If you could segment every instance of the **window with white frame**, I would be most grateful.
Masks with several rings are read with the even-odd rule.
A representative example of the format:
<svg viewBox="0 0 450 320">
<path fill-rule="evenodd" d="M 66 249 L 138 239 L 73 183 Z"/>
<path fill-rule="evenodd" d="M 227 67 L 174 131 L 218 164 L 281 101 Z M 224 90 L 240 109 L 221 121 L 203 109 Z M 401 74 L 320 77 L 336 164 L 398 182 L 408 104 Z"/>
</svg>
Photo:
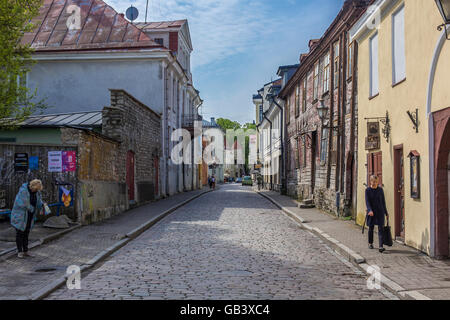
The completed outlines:
<svg viewBox="0 0 450 320">
<path fill-rule="evenodd" d="M 372 97 L 378 94 L 379 92 L 379 85 L 378 54 L 378 33 L 377 33 L 370 38 L 370 97 Z"/>
<path fill-rule="evenodd" d="M 319 62 L 317 62 L 314 68 L 314 72 L 313 89 L 313 99 L 316 100 L 318 99 L 318 95 L 319 77 Z"/>
<path fill-rule="evenodd" d="M 406 69 L 405 46 L 405 38 L 404 15 L 404 5 L 400 9 L 395 12 L 392 16 L 392 50 L 393 84 L 396 84 L 406 78 Z"/>
<path fill-rule="evenodd" d="M 324 58 L 323 77 L 323 92 L 324 94 L 329 91 L 330 83 L 330 55 L 328 52 Z"/>
</svg>

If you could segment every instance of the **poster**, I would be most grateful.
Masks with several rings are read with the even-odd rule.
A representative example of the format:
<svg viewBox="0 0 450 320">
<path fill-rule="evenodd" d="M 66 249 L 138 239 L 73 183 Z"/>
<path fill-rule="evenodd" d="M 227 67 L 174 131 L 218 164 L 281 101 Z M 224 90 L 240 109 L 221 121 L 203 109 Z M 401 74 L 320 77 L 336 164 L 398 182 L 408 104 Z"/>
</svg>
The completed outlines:
<svg viewBox="0 0 450 320">
<path fill-rule="evenodd" d="M 27 172 L 29 167 L 28 156 L 28 154 L 26 153 L 15 153 L 14 162 L 14 166 L 15 172 Z"/>
<path fill-rule="evenodd" d="M 76 152 L 74 151 L 63 151 L 62 156 L 62 168 L 63 172 L 75 172 L 76 170 Z"/>
<path fill-rule="evenodd" d="M 32 170 L 38 170 L 39 168 L 39 158 L 36 156 L 33 156 L 29 157 L 29 169 Z"/>
<path fill-rule="evenodd" d="M 49 151 L 48 154 L 48 172 L 62 172 L 62 152 L 60 151 Z"/>
</svg>

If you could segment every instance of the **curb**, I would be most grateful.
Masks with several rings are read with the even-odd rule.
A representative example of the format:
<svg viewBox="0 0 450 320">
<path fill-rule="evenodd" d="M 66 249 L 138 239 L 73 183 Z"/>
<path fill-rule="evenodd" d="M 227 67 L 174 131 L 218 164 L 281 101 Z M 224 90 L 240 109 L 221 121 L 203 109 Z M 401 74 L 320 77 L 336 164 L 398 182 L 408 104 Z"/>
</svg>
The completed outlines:
<svg viewBox="0 0 450 320">
<path fill-rule="evenodd" d="M 42 238 L 34 242 L 30 245 L 29 244 L 29 249 L 32 249 L 44 244 L 46 244 L 61 237 L 66 234 L 71 232 L 81 227 L 82 226 L 81 224 L 77 224 L 77 225 L 61 231 Z M 12 247 L 12 248 L 4 250 L 0 252 L 0 257 L 9 258 L 9 256 L 17 253 L 16 247 Z"/>
<path fill-rule="evenodd" d="M 254 191 L 257 193 L 272 202 L 284 212 L 290 218 L 300 225 L 300 227 L 311 232 L 329 244 L 333 249 L 368 275 L 372 275 L 368 271 L 370 265 L 366 263 L 366 259 L 334 238 L 322 231 L 321 229 L 307 225 L 307 221 L 281 205 L 269 196 L 265 195 L 258 191 Z M 404 299 L 409 300 L 433 300 L 417 291 L 408 291 L 395 282 L 381 274 L 381 285 L 382 285 L 391 292 Z"/>
<path fill-rule="evenodd" d="M 156 217 L 138 227 L 126 234 L 126 238 L 119 241 L 110 247 L 102 251 L 86 263 L 80 267 L 82 273 L 94 267 L 95 265 L 104 260 L 133 240 L 161 220 L 181 207 L 198 198 L 208 193 L 213 192 L 213 190 L 208 190 L 184 201 L 165 211 Z M 67 276 L 63 276 L 50 283 L 41 289 L 32 294 L 29 298 L 31 300 L 41 300 L 45 298 L 53 292 L 60 288 L 67 280 Z"/>
</svg>

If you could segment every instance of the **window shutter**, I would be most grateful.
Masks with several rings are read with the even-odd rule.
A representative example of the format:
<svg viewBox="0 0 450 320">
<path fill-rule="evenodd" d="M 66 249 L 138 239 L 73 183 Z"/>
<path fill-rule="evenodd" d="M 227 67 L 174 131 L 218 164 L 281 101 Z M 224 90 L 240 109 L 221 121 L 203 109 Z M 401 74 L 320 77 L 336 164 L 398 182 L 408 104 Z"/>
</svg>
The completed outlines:
<svg viewBox="0 0 450 320">
<path fill-rule="evenodd" d="M 370 176 L 374 174 L 373 169 L 373 153 L 368 153 L 367 156 L 367 185 L 369 185 L 370 181 Z"/>
</svg>

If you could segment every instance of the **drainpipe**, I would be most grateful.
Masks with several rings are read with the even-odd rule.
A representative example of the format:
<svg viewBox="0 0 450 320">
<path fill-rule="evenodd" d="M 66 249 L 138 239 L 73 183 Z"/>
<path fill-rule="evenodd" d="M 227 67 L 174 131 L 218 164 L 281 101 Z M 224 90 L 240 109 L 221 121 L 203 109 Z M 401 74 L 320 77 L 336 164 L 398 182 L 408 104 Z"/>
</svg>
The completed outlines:
<svg viewBox="0 0 450 320">
<path fill-rule="evenodd" d="M 269 122 L 270 126 L 270 157 L 272 163 L 272 131 L 273 125 L 272 121 L 268 118 L 267 117 L 266 112 L 264 112 L 263 115 L 265 119 Z M 270 178 L 270 189 L 273 190 L 273 185 L 272 164 L 270 167 L 271 171 Z"/>
<path fill-rule="evenodd" d="M 285 164 L 284 141 L 284 128 L 283 124 L 284 114 L 284 109 L 276 102 L 274 97 L 271 97 L 272 102 L 280 109 L 280 125 L 281 131 L 280 135 L 281 141 L 281 148 L 280 146 L 282 158 L 281 171 L 281 186 L 282 184 L 281 194 L 286 194 L 286 189 Z"/>
</svg>

